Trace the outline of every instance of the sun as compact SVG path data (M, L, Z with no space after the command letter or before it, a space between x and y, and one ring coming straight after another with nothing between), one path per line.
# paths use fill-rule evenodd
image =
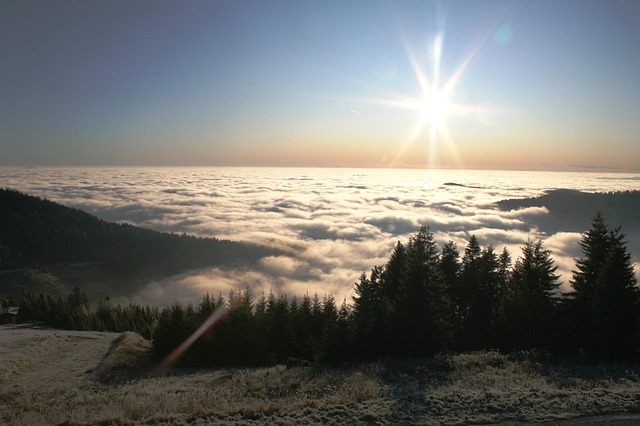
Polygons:
M443 90L432 90L426 94L419 104L418 107L423 118L422 120L433 122L443 122L449 113L453 112L453 105L450 100L447 92Z
M365 100L368 103L372 103L388 107L414 110L417 114L417 118L409 133L389 165L393 166L400 163L406 151L416 143L427 138L428 146L428 168L434 168L440 166L439 151L445 149L458 168L464 167L450 131L447 122L452 116L464 116L475 117L480 111L480 107L453 102L455 90L457 86L472 60L479 50L479 46L470 55L466 57L455 71L446 78L442 78L441 62L443 51L443 34L439 34L432 39L428 51L420 54L405 45L407 57L413 71L414 76L419 85L417 96L397 96L393 95L384 99Z

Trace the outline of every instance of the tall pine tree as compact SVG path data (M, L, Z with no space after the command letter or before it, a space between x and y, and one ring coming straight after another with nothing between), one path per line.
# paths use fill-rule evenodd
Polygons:
M638 292L637 281L623 235L618 227L612 230L606 225L603 214L599 212L593 218L591 228L583 234L580 245L584 256L577 261L571 284L574 290L570 295L569 311L574 341L574 345L595 354L610 357L634 358L638 356L639 337L638 330L640 297Z
M507 334L504 342L508 349L537 347L548 348L555 346L555 329L554 322L558 300L559 276L555 274L557 269L551 256L551 251L543 249L542 241L533 242L529 240L526 245L522 247L522 257L518 258L513 268L505 309L507 327L505 331Z
M638 325L639 321L640 295L637 285L637 281L631 260L624 241L624 236L618 228L609 232L610 245L594 286L593 315L593 337L592 341L598 354L611 358L628 359L637 359L639 347Z

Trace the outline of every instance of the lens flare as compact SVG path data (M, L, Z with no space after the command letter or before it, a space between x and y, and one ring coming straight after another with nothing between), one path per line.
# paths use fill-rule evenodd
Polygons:
M179 358L183 355L190 346L194 343L204 334L211 329L229 315L233 311L230 307L223 303L214 311L207 318L190 336L175 349L164 359L159 364L155 370L155 373L159 375L163 373L176 363Z

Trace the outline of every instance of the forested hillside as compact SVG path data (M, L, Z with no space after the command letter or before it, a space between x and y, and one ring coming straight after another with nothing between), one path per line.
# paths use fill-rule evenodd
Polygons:
M249 290L232 291L225 297L204 295L199 304L183 306L178 303L163 309L133 305L123 307L103 298L92 311L87 297L78 287L62 298L27 293L20 298L18 321L39 321L58 327L82 330L135 331L152 338L155 355L165 369L178 362L184 366L205 366L260 365L278 363L294 358L299 362L337 362L359 359L429 355L440 352L497 349L507 352L534 349L571 357L590 356L619 361L636 361L640 359L640 291L625 237L619 227L610 227L601 213L596 213L579 243L581 253L572 272L570 293L560 293L556 262L542 240L528 242L521 247L521 254L511 254L506 247L498 253L491 245L482 247L473 235L462 249L451 241L439 247L430 228L423 227L405 243L398 242L386 263L372 268L369 274L361 273L352 301L343 300L339 306L331 295L292 297L270 293L255 300ZM15 306L15 302L0 297L0 306Z
M530 207L546 207L550 213L544 217L537 218L536 225L540 230L549 233L561 231L580 232L587 228L595 211L600 211L607 217L607 221L613 226L623 226L627 235L632 241L640 231L640 216L638 212L640 205L640 191L628 191L604 193L591 193L565 189L550 190L544 195L537 197L522 199L514 199L504 200L497 203L498 207L503 210L512 210Z
M257 365L284 362L290 358L318 362L337 362L345 360L432 354L440 352L497 349L507 352L534 349L571 356L586 355L624 361L640 359L640 293L626 237L619 226L610 226L601 212L596 212L578 244L581 253L573 268L569 293L560 293L556 262L542 240L526 242L519 253L510 253L506 247L497 252L491 244L483 247L473 235L463 249L451 241L439 246L429 228L423 227L405 243L398 242L386 263L375 266L355 283L353 300L337 303L331 295L302 297L271 294L254 299L249 289L230 292L226 297L205 295L199 304L183 306L177 303L162 310L134 305L122 307L103 297L94 311L90 307L86 281L62 298L28 292L15 301L0 297L1 306L20 306L18 321L41 321L58 327L115 331L134 330L152 338L155 355L169 365L177 361L186 366ZM70 277L44 262L66 262L70 270L79 270L84 261L89 271L118 274L127 285L144 276L202 262L222 262L262 254L257 247L245 252L243 244L158 233L128 226L105 223L84 213L12 191L3 191L1 217L4 272L0 271L2 284L17 272L6 268L24 268L52 286ZM66 229L83 250L77 251L64 238ZM48 255L41 252L47 245L56 253Z
M491 245L482 247L473 235L462 250L453 241L438 247L430 230L424 227L405 243L398 242L387 263L372 268L369 274L363 273L356 284L352 305L345 300L338 306L332 296L292 298L270 294L255 301L248 292L231 293L226 300L204 297L199 305L183 307L177 304L160 312L153 343L158 356L173 360L176 355L174 349L180 346L183 365L200 366L238 365L284 362L291 357L320 362L333 362L345 360L428 355L440 352L497 349L507 352L535 349L570 357L591 356L615 360L639 360L640 356L640 291L621 229L608 227L602 214L598 213L592 219L591 228L583 233L579 245L582 252L571 280L572 291L564 294L558 291L559 284L555 262L541 240L527 242L519 255L512 256L506 248L497 253ZM186 351L183 342L218 309L226 305L228 317Z
M8 189L0 189L0 284L0 293L39 284L43 281L61 282L69 287L80 284L87 290L86 282L97 282L107 286L113 284L122 287L139 283L147 279L164 277L192 268L228 264L239 261L253 261L269 253L269 249L263 247L217 239L162 233L125 224L108 223L82 211ZM53 275L44 276L41 272L48 272Z

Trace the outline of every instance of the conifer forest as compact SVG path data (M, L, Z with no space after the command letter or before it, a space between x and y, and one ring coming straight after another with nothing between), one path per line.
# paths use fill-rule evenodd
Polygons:
M77 287L64 298L25 293L20 301L2 300L3 306L20 303L18 321L41 321L56 327L80 330L135 331L152 340L154 356L159 360L164 359L200 328L199 338L172 360L173 365L196 367L269 365L288 362L337 363L347 361L483 350L517 351L534 349L568 357L590 357L613 360L638 360L640 344L640 292L621 228L610 227L601 213L596 213L580 242L581 257L577 259L570 283L571 292L560 292L554 259L541 240L527 242L518 254L481 245L473 235L464 248L450 241L439 248L429 227L423 227L406 242L398 242L385 264L375 266L355 283L353 300L336 301L331 295L306 294L299 298L282 294L255 295L241 288L224 295L204 295L198 303L184 306L178 303L162 309L134 305L116 306L107 298L92 309L86 296ZM216 322L208 321L212 314L223 309L225 314Z

